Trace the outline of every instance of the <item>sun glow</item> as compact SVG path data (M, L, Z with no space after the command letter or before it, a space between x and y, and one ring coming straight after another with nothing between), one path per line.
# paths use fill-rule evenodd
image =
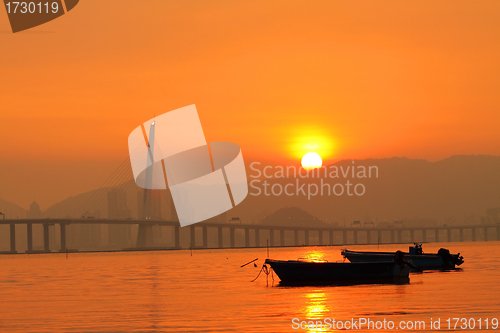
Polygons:
M320 156L317 153L313 152L309 152L302 157L301 163L302 167L306 170L312 170L318 168L322 166L322 160Z
M318 125L310 126L306 125L290 129L283 136L289 138L287 149L291 158L300 160L306 153L313 152L319 155L324 160L329 160L336 155L337 151L338 143L336 138L332 136L333 129L327 130Z

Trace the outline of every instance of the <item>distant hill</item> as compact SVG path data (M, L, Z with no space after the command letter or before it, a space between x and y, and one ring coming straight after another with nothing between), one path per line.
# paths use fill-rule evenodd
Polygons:
M378 166L378 178L355 178L323 179L324 183L332 185L338 183L345 184L348 179L352 184L362 183L366 190L363 196L333 195L311 196L310 201L305 195L264 195L254 196L250 194L243 202L232 210L231 214L245 218L251 223L255 223L280 208L290 206L297 207L308 212L327 223L336 222L340 225L347 225L354 220L379 222L391 222L396 219L417 222L424 220L450 224L473 223L478 221L478 217L485 216L488 208L500 207L500 156L470 155L466 156L454 156L435 162L418 159L399 158L355 160L354 166ZM269 187L277 183L283 187L288 184L294 184L298 180L300 184L313 184L321 185L320 179L284 178L279 179L268 179ZM344 160L332 165L346 168L353 165L352 160ZM250 187L249 192L256 194L256 190ZM262 182L259 189L263 190ZM253 172L247 169L248 174Z
M346 178L327 178L322 181L332 186L338 183L345 184L347 180L354 184L364 184L365 194L361 196L312 195L309 199L303 195L264 195L254 196L256 189L249 188L250 193L244 201L227 213L227 219L238 216L243 223L257 224L261 223L270 224L290 223L302 226L302 219L306 227L310 223L348 225L354 220L379 223L392 223L395 219L415 222L456 224L477 222L478 217L485 216L488 209L500 206L500 156L470 155L466 156L453 156L437 162L399 157L382 159L350 160L340 161L327 167L346 168L350 166L376 166L378 170L378 177L366 178L352 177L350 171ZM107 217L107 192L112 188L103 188L71 197L51 207L44 212L45 217L80 216L87 211L92 215ZM127 191L128 205L134 218L137 214L137 192L141 190L131 180L118 186ZM310 184L321 185L321 178L281 178L279 179L268 179L268 183L284 186L291 183ZM168 212L168 200L162 199L164 203L162 207L162 214ZM247 172L249 176L255 173L247 166Z
M305 226L312 227L331 227L331 225L323 222L317 218L299 208L295 207L286 207L278 210L260 221L260 225L284 226L293 227L301 227Z
M72 196L62 201L51 206L44 211L44 217L59 218L78 218L83 215L101 217L106 217L106 211L102 210L106 208L106 204L99 203L96 207L92 207L91 209L85 208L86 203L90 201L94 198L105 199L105 196L100 194L103 191L111 190L107 187L106 189L94 190L76 195L77 196Z
M78 218L84 216L90 216L107 218L107 193L114 188L120 188L125 189L130 187L132 180L125 183L112 187L105 187L76 195L63 200L62 201L51 206L44 212L44 217L61 218L67 218L65 217ZM126 202L130 205L134 204L134 202L130 196L134 194L131 192Z
M15 204L0 198L0 212L4 213L6 219L25 218L26 216L26 210ZM2 217L4 216L0 217L0 218L4 218Z
M127 195L127 206L131 213L131 218L137 218L138 210L138 193L143 193L143 190L137 187L133 179L118 185L109 187L105 187L76 195L66 199L49 207L44 213L44 217L61 218L76 218L92 216L96 218L108 218L108 204L107 200L108 192L114 189L120 189L125 191ZM170 194L166 192L161 196L162 204L162 217L166 219L170 218Z

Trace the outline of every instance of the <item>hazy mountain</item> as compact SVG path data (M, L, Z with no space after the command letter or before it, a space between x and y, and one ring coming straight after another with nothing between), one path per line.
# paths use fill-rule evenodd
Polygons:
M375 159L341 161L329 167L346 168L355 165L358 172L358 166L377 166L379 177L365 178L352 177L351 168L346 178L323 178L323 184L328 183L332 186L338 183L345 185L348 180L353 184L364 184L365 192L362 196L344 194L339 196L333 195L322 195L311 196L309 200L307 195L296 195L296 183L305 184L305 192L309 184L315 184L320 188L321 178L290 178L268 179L268 191L275 183L283 187L290 183L289 192L295 192L290 196L284 195L276 196L269 192L267 197L263 192L259 196L253 196L258 191L250 186L250 195L238 206L230 214L248 218L254 223L282 207L293 206L309 212L326 223L348 224L354 220L381 222L399 219L420 223L424 220L445 223L473 223L476 217L485 216L487 209L500 206L500 156L473 155L471 156L455 156L436 162L403 158ZM263 190L262 178L257 187Z
M436 162L417 159L399 158L355 160L345 160L326 167L328 178L305 178L295 177L266 179L269 184L267 197L263 192L257 196L255 186L264 191L262 182L249 188L249 195L242 203L227 213L227 219L238 216L243 223L259 223L280 224L281 218L291 220L293 216L306 218L310 221L329 224L348 225L354 220L382 223L386 221L391 222L395 219L419 223L471 223L486 215L486 209L500 206L500 156L469 155L471 156L455 156ZM67 199L47 209L43 216L60 217L73 216L78 217L85 213L96 216L107 217L107 193L112 187L87 192ZM326 194L326 187L323 195L319 195L307 197L307 186L316 184L321 189L321 182L330 184L330 188L340 183L347 192L346 182L364 185L364 195ZM128 205L133 217L137 217L137 192L141 190L131 180L117 186L127 192ZM283 188L290 183L288 189L293 195L273 195L270 191L272 185ZM168 192L162 202L162 216L169 218ZM249 181L255 180L255 171L247 167ZM306 195L297 192L297 182L302 185ZM331 173L336 167L338 178L333 178ZM368 178L368 169L372 165L372 177ZM363 176L362 167L366 170L366 179L358 176ZM352 166L355 166L355 174L352 178ZM295 219L292 223L301 223ZM276 168L270 172L275 174Z
M72 196L64 200L49 207L44 213L44 217L61 218L78 218L82 216L82 215L104 217L101 208L106 206L106 204L99 204L91 210L84 209L85 204L95 197L101 200L105 200L107 196L99 195L102 190L107 191L111 188L106 188L99 190L94 190L76 195L77 196Z
M265 225L278 226L299 227L303 226L314 227L327 227L332 226L328 224L323 222L309 213L299 208L295 207L286 207L280 209L268 216L261 220L259 224Z
M62 218L71 217L78 218L83 216L87 217L88 216L107 218L107 193L114 188L128 189L133 182L132 180L125 183L111 187L105 187L73 196L51 206L43 213L45 217ZM127 203L130 207L135 203L131 197L137 190L134 189L127 197Z
M109 186L87 192L70 197L49 207L44 213L44 217L61 218L79 218L83 216L87 217L89 216L97 218L108 218L108 192L114 189L120 189L126 192L127 207L130 211L130 216L137 219L138 211L138 193L143 194L143 190L138 187L132 179L121 184L114 186ZM170 195L166 190L161 196L162 209L161 210L162 218L167 219L170 217Z
M15 204L7 201L1 198L0 199L0 212L4 213L6 219L17 218L26 218L26 210ZM1 219L4 216L0 216Z

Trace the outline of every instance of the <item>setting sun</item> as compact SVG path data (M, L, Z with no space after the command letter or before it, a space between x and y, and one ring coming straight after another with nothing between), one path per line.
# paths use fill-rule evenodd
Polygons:
M310 153L305 154L302 159L301 162L302 167L306 170L310 170L321 167L322 165L322 160L320 156L316 153L312 152L308 152Z

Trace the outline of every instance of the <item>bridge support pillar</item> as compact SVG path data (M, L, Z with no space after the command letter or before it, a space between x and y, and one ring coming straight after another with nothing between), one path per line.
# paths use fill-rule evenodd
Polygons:
M260 229L256 228L255 231L255 245L256 247L260 247Z
M397 233L398 238L397 240L399 244L402 243L402 230L398 230Z
M190 248L192 249L196 247L196 230L194 226L191 226L190 229Z
M369 230L367 230L367 244L371 244L371 231Z
M280 231L280 246L284 247L285 245L285 231L286 230L282 229Z
M382 240L382 234L380 230L378 231L377 232L377 244L380 244Z
M394 244L395 242L395 236L396 232L395 230L391 230L391 243Z
M218 246L219 248L223 248L223 231L222 227L218 227Z
M154 245L153 230L153 226L151 225L140 224L138 229L138 233L136 243L136 247L138 248L142 248L153 247Z
M293 245L298 246L299 246L299 232L298 230L294 230L294 240L295 244Z
M439 242L439 229L435 229L435 240L433 241L438 242Z
M354 244L358 244L358 235L357 230L353 230Z
M463 228L460 228L459 231L460 242L463 242L464 241Z
M307 230L305 230L305 245L308 246L309 244L309 231Z
M334 244L333 239L333 232L331 229L329 232L329 241L330 245L333 245Z
M270 246L273 247L274 247L274 229L269 229L269 230Z
M27 253L31 253L33 250L33 240L32 227L32 223L27 223Z
M427 241L427 236L426 238L427 234L427 230L426 229L422 229L422 241L425 242Z
M44 235L44 251L46 252L50 252L49 243L49 225L48 223L44 223L43 225Z
M447 241L450 242L451 242L451 230L452 232L451 228L448 228L447 231Z
M318 231L319 237L319 245L323 245L323 231L321 230Z
M235 247L235 228L230 228L230 247L233 248Z
M472 241L476 241L476 230L473 226L472 231Z
M488 228L486 227L484 227L484 241L488 241Z
M205 225L203 228L203 248L208 248L208 229Z
M61 222L60 227L61 247L60 252L65 252L67 251L66 240L66 224L62 223Z
M176 226L178 225L174 226L174 245L175 249L180 249L180 226Z
M16 225L13 223L11 224L10 225L10 246L11 252L16 253L16 246L15 233L15 229Z
M245 234L245 247L250 247L250 230L249 228L245 228L244 230Z

